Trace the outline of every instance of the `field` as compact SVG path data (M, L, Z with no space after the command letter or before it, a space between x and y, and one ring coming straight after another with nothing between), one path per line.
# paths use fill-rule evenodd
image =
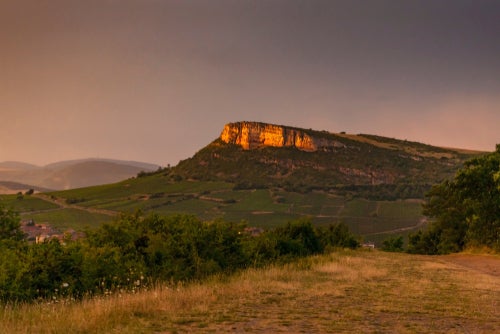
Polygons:
M59 206L53 203L48 202L44 200L31 196L24 196L23 199L18 199L16 195L0 195L0 204L7 208L11 208L18 212L27 213L31 213L51 210L59 208Z
M70 208L64 208L66 209L53 210L46 212L23 214L21 219L33 219L36 223L47 222L54 227L64 230L72 228L80 230L88 227L91 228L97 227L101 224L113 220L110 216L97 213L92 213L87 211ZM73 222L79 222L78 224L74 224Z
M500 257L491 255L420 256L360 250L346 251L308 258L289 264L260 269L249 269L229 277L215 277L205 282L174 286L160 286L133 294L125 294L85 300L81 302L58 300L31 305L8 305L0 309L0 333L184 333L191 332L202 333L247 332L270 333L494 333L500 326Z
M81 231L85 226L94 227L111 220L120 212L132 213L139 209L146 213L156 213L162 215L169 215L178 213L193 214L204 220L211 220L219 218L235 222L246 221L248 225L269 228L283 226L286 222L302 218L309 218L313 223L321 225L340 222L346 223L353 232L378 243L389 235L399 234L404 235L422 226L421 203L415 200L379 201L343 197L320 191L310 192L306 194L285 191L279 188L263 189L233 190L234 184L221 182L187 181L171 182L159 174L147 177L130 179L114 184L27 196L20 200L14 195L3 195L0 202L5 206L20 212L24 220L32 219L40 223L48 223L60 228L71 228Z

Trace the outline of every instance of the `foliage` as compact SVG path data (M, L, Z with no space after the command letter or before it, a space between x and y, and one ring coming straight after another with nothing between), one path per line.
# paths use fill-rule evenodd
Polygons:
M62 242L53 240L38 244L27 244L18 232L19 226L18 216L11 211L2 210L2 239L0 243L0 301L30 301L38 299L79 298L88 295L117 293L141 289L156 281L171 282L198 280L214 274L231 272L250 266L259 266L322 252L333 247L357 247L357 243L345 225L339 224L324 229L315 227L309 220L292 221L283 227L266 231L256 236L246 233L245 224L238 224L217 220L204 222L193 216L181 215L162 217L155 215L143 216L139 211L133 214L122 214L115 222L103 224L100 228L86 231L86 238L75 241L67 239ZM3 242L12 239L15 243Z
M359 247L359 242L353 234L349 230L347 226L343 223L336 224L332 224L325 228L320 231L320 238L323 245L327 248L355 248Z
M8 240L14 241L18 241L22 240L24 236L20 228L20 219L18 213L10 209L6 209L0 205L0 242Z
M84 202L87 200L84 198L67 198L65 202L68 204L75 204L79 203Z
M242 332L283 333L452 333L460 332L493 333L500 323L498 308L500 277L494 274L497 257L476 255L440 259L376 252L347 250L326 255L309 257L283 265L273 265L260 269L244 270L230 277L219 275L197 284L182 284L173 289L170 285L160 284L146 291L89 299L82 302L69 302L58 300L31 305L27 303L1 305L0 310L0 333L36 333L40 334L57 333L216 333ZM456 265L458 259L466 260L470 266ZM489 270L485 265L475 266L491 263ZM493 273L487 276L483 270Z
M388 238L383 241L382 246L382 250L390 252L401 252L405 249L403 247L404 243L403 238L402 236L394 236Z
M141 171L139 172L136 177L139 178L152 175L164 173L168 174L170 170L170 165L167 165L169 166L162 168L160 165L156 171L149 171L151 172Z
M500 251L500 145L497 145L496 151L490 154L467 161L462 169L458 171L453 180L447 180L433 187L427 195L427 200L424 206L424 214L434 219L427 230L409 236L409 251L413 253L442 254L459 251L468 246L484 246Z
M309 220L304 220L289 222L283 227L277 228L274 233L276 234L277 240L277 248L279 256L305 256L320 253L323 249L317 232Z

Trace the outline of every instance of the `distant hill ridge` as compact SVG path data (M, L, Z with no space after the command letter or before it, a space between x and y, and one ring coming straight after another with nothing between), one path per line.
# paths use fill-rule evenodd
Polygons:
M54 163L41 167L29 164L18 162L6 162L0 163L0 181L6 181L0 189L0 193L8 193L14 190L31 189L45 189L60 190L92 186L117 182L135 176L140 172L150 172L158 169L159 166L152 164L140 162L93 158L85 159L65 161ZM14 185L14 183L21 183L21 185Z
M26 170L39 168L39 166L27 163L14 161L3 161L5 162L0 162L0 171L17 170Z

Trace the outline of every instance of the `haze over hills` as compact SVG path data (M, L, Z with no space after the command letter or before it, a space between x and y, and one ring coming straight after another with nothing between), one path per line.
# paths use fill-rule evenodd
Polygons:
M0 162L0 181L3 181L0 191L2 193L16 192L32 188L38 191L57 190L61 190L105 184L117 182L131 177L137 175L140 171L149 172L159 169L157 165L141 162L91 158L85 159L56 162L43 167L21 162Z
M27 163L15 161L3 161L5 162L0 162L0 171L24 170L35 169L40 167L38 166Z

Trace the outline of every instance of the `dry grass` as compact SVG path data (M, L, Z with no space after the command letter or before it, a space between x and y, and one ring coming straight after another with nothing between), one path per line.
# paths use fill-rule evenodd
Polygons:
M486 273L449 261L447 257L430 257L363 251L347 251L301 260L293 264L260 270L250 269L228 278L215 278L203 284L192 284L171 289L162 287L133 295L115 296L68 303L8 306L0 310L0 333L183 333L187 332L218 333L224 332L293 333L445 333L492 333L499 328L500 277L494 273Z
M445 147L440 147L443 149L449 151L447 152L423 151L407 145L402 140L398 143L394 142L387 142L381 141L360 135L352 134L348 134L336 133L335 135L361 142L370 144L381 148L394 150L397 149L405 151L410 154L418 156L427 157L432 157L438 159L443 157L452 159L455 155L455 153L462 154L476 155L485 153L484 151L470 150L457 148Z

